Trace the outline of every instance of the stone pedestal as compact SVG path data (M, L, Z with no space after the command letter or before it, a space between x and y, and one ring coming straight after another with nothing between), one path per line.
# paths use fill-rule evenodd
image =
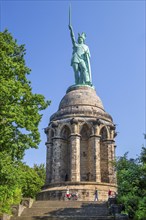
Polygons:
M96 94L95 89L89 86L73 86L68 89L66 94L61 101L57 112L51 116L49 125L45 130L47 137L47 144L46 142L47 151L46 174L47 174L46 183L42 191L38 196L38 199L58 199L63 198L67 188L69 188L71 192L78 192L80 196L78 200L85 201L93 201L95 188L99 189L99 199L103 201L108 200L108 190L110 189L116 192L117 188L116 181L116 176L112 161L115 159L115 144L114 140L115 134L115 126L111 116L105 112L103 105L100 99Z

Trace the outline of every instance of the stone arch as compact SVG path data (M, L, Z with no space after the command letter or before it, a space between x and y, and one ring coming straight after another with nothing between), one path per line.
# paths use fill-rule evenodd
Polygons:
M100 151L101 159L100 157L101 171L101 182L104 182L109 183L108 167L108 145L107 140L109 137L109 132L106 126L104 124L100 130L100 137L101 135L100 142Z
M61 181L70 181L71 177L70 174L71 176L71 167L70 163L71 159L70 161L71 155L71 148L70 137L71 131L69 126L65 124L65 125L62 126L60 134L61 139L60 143L61 153L60 158L61 164L61 168L60 173Z
M92 132L91 126L89 124L85 123L81 125L83 126L80 127L80 131L81 139L87 140L87 138L88 140Z
M47 135L47 140L48 142L52 142L52 138L54 137L55 133L54 129L50 128Z
M86 123L84 123L81 128L80 131L81 138L80 141L80 180L83 181L90 181L90 170L89 166L91 165L89 165L90 149L90 137L91 133L92 129L91 131L91 126Z
M107 126L103 125L102 125L100 129L100 135L102 140L108 140L106 139L110 138L110 134L108 129Z
M55 133L54 129L50 129L49 134L51 140L54 136L55 134Z
M66 140L68 140L71 133L71 131L68 125L67 126L66 124L62 126L60 133L60 137Z

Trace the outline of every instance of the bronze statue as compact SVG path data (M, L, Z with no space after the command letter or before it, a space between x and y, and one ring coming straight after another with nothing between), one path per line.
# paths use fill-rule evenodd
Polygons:
M83 32L82 34L78 34L78 41L75 40L75 38L72 26L71 25L71 21L70 10L69 12L69 28L72 41L73 46L73 50L71 62L71 66L73 67L75 78L75 84L79 84L92 85L91 75L90 58L90 54L89 47L85 44L86 34Z

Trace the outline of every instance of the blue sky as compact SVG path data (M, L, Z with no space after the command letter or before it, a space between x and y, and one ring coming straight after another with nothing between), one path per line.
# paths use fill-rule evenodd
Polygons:
M32 70L29 78L32 83L33 92L43 94L48 99L52 101L51 106L43 112L43 117L39 127L41 135L41 142L38 150L27 150L24 161L31 166L35 163L45 163L46 159L46 146L45 148L46 136L42 130L48 125L50 116L57 111L60 101L65 94L68 87L74 83L73 71L70 65L72 46L68 26L68 14L69 4L71 4L72 10L72 23L76 37L78 33L85 32L87 36L86 43L90 47L91 57L92 79L98 96L101 98L105 109L113 118L114 122L117 126L118 135L116 139L117 148L116 153L119 157L129 150L129 156L134 158L139 154L144 141L143 133L146 133L145 126L146 122L145 117L145 56L146 52L145 41L146 34L145 23L145 1L48 1L31 1L27 0L25 1L1 0L1 31L7 28L18 41L18 44L26 44L26 64Z

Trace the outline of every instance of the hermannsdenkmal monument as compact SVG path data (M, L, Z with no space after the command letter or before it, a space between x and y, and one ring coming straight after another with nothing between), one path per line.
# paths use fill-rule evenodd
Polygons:
M109 189L115 192L117 191L116 173L113 164L115 157L115 147L116 147L114 139L116 135L116 128L112 118L105 110L101 100L97 94L93 85L92 84L89 47L85 43L86 35L84 32L78 35L78 39L76 41L71 22L69 22L69 28L73 49L71 61L71 65L73 69L75 81L75 84L68 88L65 95L60 102L58 110L50 117L50 121L45 130L47 136L46 149L47 147L46 168L46 183L42 190L38 195L38 200L59 200L63 198L68 188L71 193L78 193L78 200L83 201L93 201L95 189L97 187L99 200L104 201L108 200L108 193Z

